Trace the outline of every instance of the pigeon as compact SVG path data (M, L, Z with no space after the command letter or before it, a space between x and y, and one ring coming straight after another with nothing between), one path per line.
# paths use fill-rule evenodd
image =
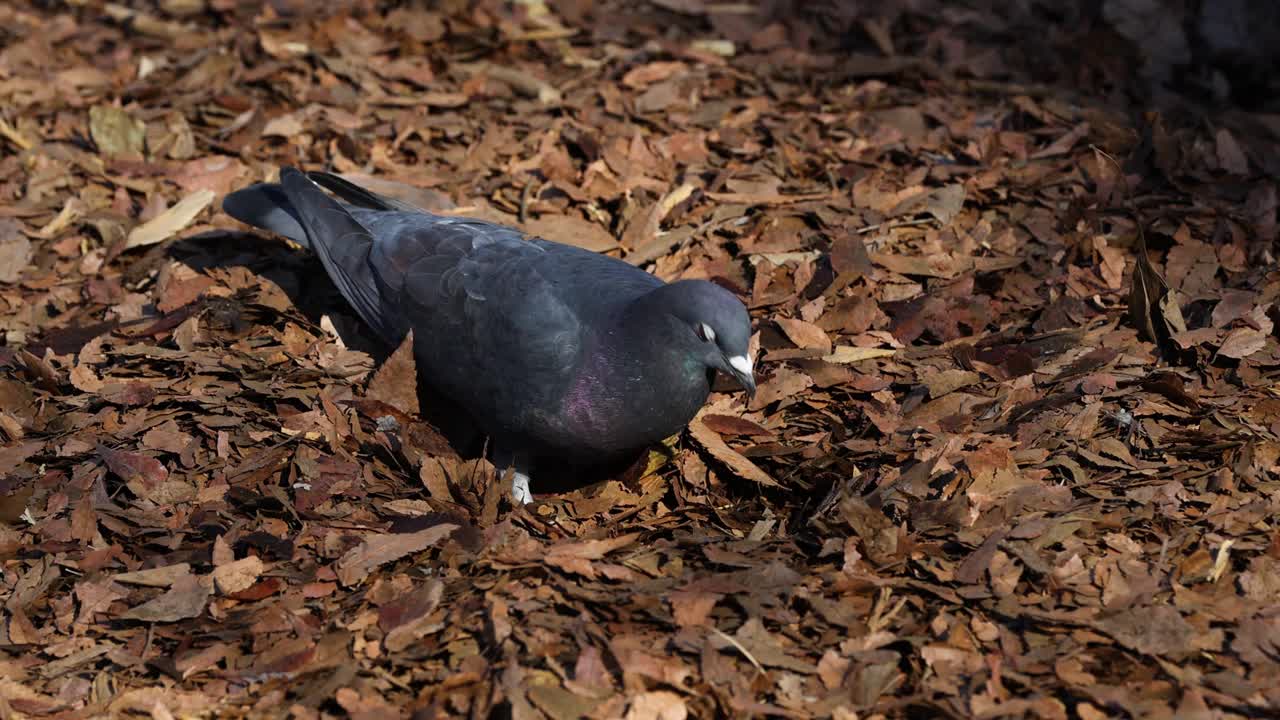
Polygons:
M413 330L415 358L423 381L464 409L489 437L495 465L512 473L511 498L519 505L533 501L529 474L535 457L556 457L575 465L598 465L634 454L681 431L705 403L716 370L735 378L749 395L755 392L748 311L734 293L706 279L666 282L619 259L526 234L514 228L470 218L438 215L368 190L333 174L282 168L279 183L255 184L227 195L222 208L238 221L281 235L314 252L346 301L374 334L394 348Z

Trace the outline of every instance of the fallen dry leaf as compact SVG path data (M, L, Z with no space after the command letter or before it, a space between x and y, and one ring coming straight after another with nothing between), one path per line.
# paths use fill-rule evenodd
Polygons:
M765 486L779 487L778 483L759 467L728 446L723 439L704 424L700 418L695 418L689 425L690 436L719 462L723 463L737 476Z
M188 195L167 210L148 221L134 228L127 237L126 248L133 248L156 244L172 237L185 228L211 203L215 196L210 189L200 189Z
M222 595L227 595L239 592L253 585L261 575L265 568L261 559L256 556L249 556L238 560L215 567L212 573L212 578L215 590Z
M210 579L192 574L186 574L175 579L164 593L144 603L126 611L120 616L126 619L148 622L168 623L197 617L203 612L212 593Z
M1242 359L1259 351L1266 345L1267 336L1258 331L1250 328L1238 328L1228 333L1217 351L1219 355L1235 359Z
M822 357L827 362L845 364L850 364L876 358L893 357L897 352L893 349L844 346L835 346L831 354Z
M0 218L0 282L7 283L12 283L17 281L31 260L33 252L32 243L21 232L21 228L17 222L9 218Z
M366 391L366 397L383 402L408 415L417 415L419 411L419 402L413 333L411 329L393 353L374 374Z
M365 537L359 546L349 551L336 561L334 571L339 581L344 585L350 586L358 583L367 577L375 568L405 556L425 549L449 537L459 526L445 523L414 533L388 534L373 534Z

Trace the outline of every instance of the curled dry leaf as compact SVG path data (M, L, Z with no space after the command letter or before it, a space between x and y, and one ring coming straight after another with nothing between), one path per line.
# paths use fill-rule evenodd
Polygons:
M690 437L714 458L725 465L736 476L768 487L781 487L778 483L757 465L728 446L721 437L709 428L700 417L694 419L689 426Z
M797 318L779 318L775 321L779 325L790 340L800 348L818 351L825 356L831 355L832 349L832 343L826 332L816 325Z

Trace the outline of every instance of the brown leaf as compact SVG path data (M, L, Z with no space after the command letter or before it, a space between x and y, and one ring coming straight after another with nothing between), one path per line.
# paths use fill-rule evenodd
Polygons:
M1167 657L1172 660L1179 660L1195 652L1192 640L1196 632L1176 608L1166 605L1127 609L1096 623L1099 628L1116 639L1123 646L1143 653Z
M1145 243L1140 242L1137 251L1137 257L1132 275L1128 309L1130 320L1144 338L1153 342L1159 342L1159 336L1156 323L1158 302L1168 290L1164 281L1151 265L1146 255Z
M424 457L419 468L419 478L429 497L456 503L456 499L451 489L449 481L449 474L446 470L443 459L434 457Z
M136 227L129 233L125 247L132 248L155 244L171 238L186 227L211 203L215 196L214 192L208 189L200 189L188 195L171 207L145 223Z
M179 563L175 564L129 572L119 573L111 577L118 582L154 587L169 587L179 578L189 576L191 569L189 563Z
M273 137L291 138L302 133L305 129L302 121L299 117L301 113L294 112L281 115L271 118L262 129L261 133L262 137Z
M111 472L127 483L140 483L142 487L150 489L157 487L170 477L168 469L156 459L141 454L115 450L99 445L97 451Z
M957 390L977 384L981 381L981 376L977 373L968 370L958 369L951 369L940 372L927 372L920 380L928 389L931 398L938 398Z
M756 394L749 404L749 409L758 410L766 407L777 401L795 396L814 384L808 375L785 366L779 368L768 380L760 384ZM829 362L839 362L831 356L823 358Z
M202 614L212 593L212 583L209 579L190 574L177 577L172 583L168 591L142 604L132 608L121 615L123 619L137 620L145 622L175 622L196 617Z
M681 696L666 689L639 693L631 698L623 720L685 720L690 715L684 700Z
M32 259L33 251L31 242L21 231L21 226L11 218L0 218L0 283L13 283L18 280Z
M379 624L386 634L382 644L389 650L396 653L407 648L429 633L439 630L442 626L438 619L432 617L434 612L439 606L443 596L444 584L436 580L428 580L424 587L379 609Z
M661 224L676 206L688 199L698 188L693 184L685 183L671 190L659 200L638 213L627 226L622 235L621 245L628 250L627 261L636 264L642 264L665 252L670 243L661 233Z
M141 407L149 405L155 398L157 392L146 382L135 381L133 382L104 384L100 390L104 400L127 407Z
M98 534L98 521L97 514L94 508L92 498L87 495L74 505L71 516L71 525L72 537L86 545L90 544Z
M686 590L669 592L666 597L672 608L672 612L676 623L679 627L704 626L709 625L710 614L716 604L723 596L722 594L696 590Z
M211 574L215 590L222 595L227 595L239 592L253 585L265 569L264 563L259 557L251 555L229 563L216 566Z
M408 333L394 352L375 373L368 386L366 393L367 398L384 402L408 415L417 415L420 411L419 402L413 332L411 328Z
M809 663L801 659L795 654L799 649L793 645L790 653L784 640L768 630L759 617L752 617L740 626L734 635L741 647L746 650L755 661L764 666L784 669L807 674L814 672L814 667Z
M544 556L544 563L593 580L596 576L596 571L590 561L603 559L607 554L630 544L638 537L639 533L633 533L606 540L593 540L557 543L549 548Z
M146 134L146 124L121 108L104 105L95 105L89 109L90 134L98 148L106 156L142 156Z
M1249 356L1261 350L1266 344L1267 336L1260 332L1251 328L1236 328L1227 335L1218 350L1219 355L1239 360Z
M837 230L830 251L830 261L837 276L838 284L834 287L838 290L873 272L873 265L861 235L847 230Z
M184 192L189 195L202 191L212 192L215 196L222 196L227 194L240 183L240 177L249 170L238 158L221 155L215 155L191 160L183 164L180 169L172 178Z
M554 685L536 685L528 689L529 700L552 720L574 720L591 716L592 711L599 705L599 700L583 696ZM582 677L575 672L575 679Z
M401 710L378 695L376 690L370 688L362 692L350 687L343 687L338 689L334 696L334 700L346 713L353 720L399 720L402 716Z
M1216 133L1215 138L1217 158L1220 166L1224 171L1234 175L1245 176L1249 175L1249 166L1248 161L1243 151L1229 130L1225 128L1219 128Z
M699 418L695 418L689 425L690 436L719 462L723 463L738 477L771 487L781 487L778 483L751 461L732 449Z
M367 534L360 544L339 558L334 565L334 571L339 581L346 586L352 586L362 581L376 568L405 556L428 548L448 538L460 526L453 524L443 523L421 531L412 533Z
M642 89L652 84L666 79L678 73L684 72L689 67L683 62L660 61L634 67L621 78L622 84L635 89Z
M80 624L90 624L94 622L95 615L108 612L112 603L127 596L127 590L116 583L113 579L104 577L84 579L76 583L74 593L79 605L79 611L76 617L76 622Z
M104 382L100 379L91 366L83 363L79 363L71 368L69 375L69 379L72 385L77 389L83 392L90 393L95 393L101 390L104 386Z
M832 343L825 331L813 324L797 318L777 318L775 321L787 336L797 347L819 351L824 356L830 355L832 351Z
M734 435L758 437L775 437L776 433L749 420L739 417L709 413L701 417L702 422L710 429L721 435Z

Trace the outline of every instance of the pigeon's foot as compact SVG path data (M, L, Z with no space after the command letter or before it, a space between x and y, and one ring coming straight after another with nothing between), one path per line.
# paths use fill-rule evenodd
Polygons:
M499 445L494 450L493 455L494 463L499 471L499 478L503 477L508 468L512 469L511 494L513 502L518 505L530 504L534 500L530 487L530 459L526 453L518 451L511 451Z
M530 489L530 478L528 474L517 470L513 472L512 478L511 493L513 502L517 504L530 504L534 499Z

